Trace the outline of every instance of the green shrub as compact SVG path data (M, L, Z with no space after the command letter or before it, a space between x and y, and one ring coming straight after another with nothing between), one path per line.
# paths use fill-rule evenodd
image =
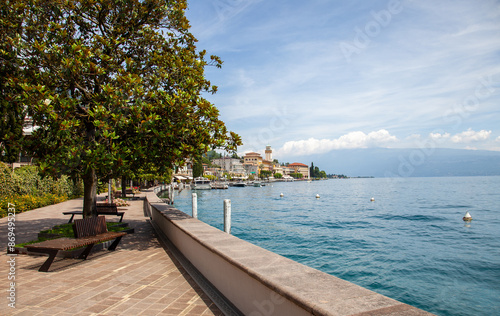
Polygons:
M23 195L7 196L0 198L0 218L7 216L9 206L15 209L16 213L20 213L45 206L59 203L68 200L68 196L61 196L53 194L46 194L42 196Z
M79 197L83 195L83 185L82 181L73 181L68 177L64 175L57 179L49 177L42 177L37 166L25 166L12 171L10 167L5 164L0 162L0 217L7 216L9 205L13 205L17 213L23 212L45 206L62 202L71 198Z
M6 165L5 163L1 162L0 163L0 196L6 196L13 193L12 190L14 183L13 174L11 168Z

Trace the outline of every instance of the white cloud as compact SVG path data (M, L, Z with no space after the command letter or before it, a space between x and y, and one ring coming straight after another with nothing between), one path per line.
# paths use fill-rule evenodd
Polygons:
M500 142L500 136L498 137L497 137L495 141L498 142Z
M481 130L481 131L476 132L469 128L468 130L461 133L457 134L452 137L451 136L451 141L455 143L467 143L481 141L487 140L490 136L492 132L492 131Z
M448 133L442 133L444 134L438 133L430 133L429 136L429 138L436 141L444 139L446 139L450 138L451 135Z
M384 129L372 132L366 134L360 131L351 132L336 139L323 139L319 140L314 138L309 138L308 140L290 141L286 142L277 152L281 155L304 155L325 153L335 149L343 149L362 148L382 146L388 143L397 141L397 138Z

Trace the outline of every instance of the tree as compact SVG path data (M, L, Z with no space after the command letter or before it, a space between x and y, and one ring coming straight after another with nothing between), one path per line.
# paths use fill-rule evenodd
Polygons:
M263 179L266 178L270 177L272 175L272 171L268 170L261 170L260 173L259 177Z
M22 19L19 13L23 11L15 7L10 6L8 1L2 1L0 5L0 88L0 127L0 160L9 163L15 162L18 159L21 148L19 147L23 132L23 124L25 116L25 109L20 102L19 97L23 90L15 83L21 76L21 70L17 56L16 45Z
M283 178L283 175L280 173L275 173L274 176L274 178L279 179Z
M186 0L132 0L126 1L104 0L98 2L90 0L6 0L7 8L21 17L13 29L19 30L6 38L15 48L16 55L11 62L18 64L22 74L17 81L10 77L7 84L22 89L22 94L9 93L2 97L2 102L18 97L18 106L25 106L38 128L26 143L32 154L40 160L41 169L49 173L63 173L82 177L84 184L84 217L95 214L96 188L97 180L123 176L130 177L140 172L166 174L174 164L184 164L184 157L198 157L210 149L220 148L233 152L241 142L240 136L227 130L215 106L201 96L202 92L215 93L217 89L204 76L204 68L209 65L221 67L222 61L216 56L205 59L206 51L197 51L194 37L189 31L189 23L185 17Z
M204 172L202 161L199 159L198 159L194 161L193 166L193 178L195 178L203 176L203 170Z
M316 166L314 169L314 178L319 178L320 176L320 171L319 167Z

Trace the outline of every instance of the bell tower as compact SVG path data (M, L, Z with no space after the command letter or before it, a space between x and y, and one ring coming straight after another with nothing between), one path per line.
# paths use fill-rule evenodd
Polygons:
M265 156L265 160L270 161L272 161L272 150L270 145L268 145L267 147L266 145Z

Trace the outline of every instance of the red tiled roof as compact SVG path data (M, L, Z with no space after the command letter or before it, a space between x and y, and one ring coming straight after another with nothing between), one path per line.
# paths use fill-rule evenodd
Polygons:
M304 167L308 167L307 165L300 163L296 163L298 162L287 165L290 167L291 165L291 167L295 166Z

